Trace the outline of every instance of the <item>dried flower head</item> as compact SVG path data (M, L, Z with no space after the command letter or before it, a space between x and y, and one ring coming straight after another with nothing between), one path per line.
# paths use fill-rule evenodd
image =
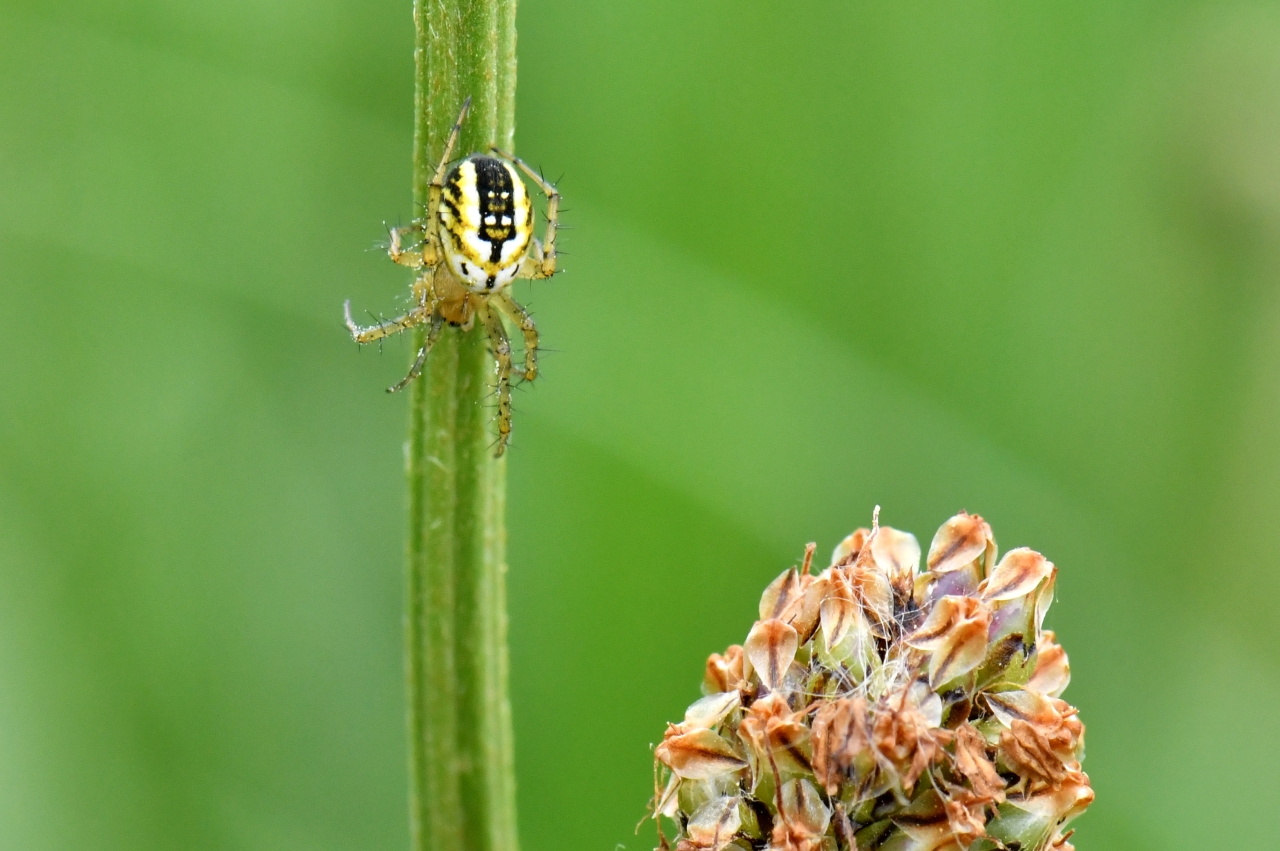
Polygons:
M1000 559L990 527L981 517L961 513L940 527L920 569L921 549L914 536L884 526L857 530L835 547L830 568L811 575L812 544L801 569L789 568L764 590L757 620L743 642L707 659L704 693L656 747L654 816L672 819L679 828L676 851L992 851L999 849L1070 851L1068 822L1086 809L1094 796L1082 767L1084 727L1075 708L1060 698L1071 677L1067 657L1053 632L1041 628L1052 598L1057 568L1037 552L1016 548Z

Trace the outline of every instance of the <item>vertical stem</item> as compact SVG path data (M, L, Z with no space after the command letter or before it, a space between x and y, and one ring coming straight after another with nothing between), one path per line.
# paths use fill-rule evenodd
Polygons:
M492 403L494 364L479 324L467 333L448 328L433 350L422 376L412 387L407 466L410 503L407 579L406 628L410 740L412 848L416 851L516 851L513 748L507 682L508 659L505 584L505 462L492 457ZM491 143L513 148L515 64L515 0L415 0L416 48L414 199L425 205L430 180L463 100L470 95L473 103L454 155L483 150Z

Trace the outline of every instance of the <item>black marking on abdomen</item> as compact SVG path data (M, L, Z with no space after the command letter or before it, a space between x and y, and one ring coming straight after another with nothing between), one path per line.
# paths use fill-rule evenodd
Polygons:
M442 207L447 208L452 218L455 223L460 223L462 219L458 206L450 195L442 195L440 203ZM457 195L456 182L456 175L452 175L453 179L453 194Z
M503 244L516 237L514 206L514 195L511 175L506 165L496 158L479 155L471 158L476 174L475 186L479 203L479 236L491 245L489 263L496 263L500 260ZM485 224L490 215L494 219L494 224Z

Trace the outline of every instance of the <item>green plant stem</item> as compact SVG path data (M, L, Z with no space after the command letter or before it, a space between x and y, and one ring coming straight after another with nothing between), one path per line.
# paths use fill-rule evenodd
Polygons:
M409 522L406 637L411 773L411 826L413 851L516 851L513 748L507 681L508 660L505 585L505 462L493 457L492 402L494 363L479 325L468 332L448 328L432 351L422 377L412 388L408 448ZM515 65L515 0L416 0L414 197L420 211L448 134L466 97L473 98L454 156L484 149L491 143L513 149ZM414 350L422 345L421 329Z

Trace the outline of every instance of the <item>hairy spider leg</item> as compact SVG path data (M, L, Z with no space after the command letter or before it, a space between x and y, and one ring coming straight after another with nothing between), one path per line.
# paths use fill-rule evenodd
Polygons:
M525 308L511 298L508 292L503 291L492 294L489 298L496 301L499 310L517 326L523 334L525 346L525 364L522 376L525 381L533 381L537 376L537 357L539 338L534 320Z
M395 227L389 230L390 239L387 252L389 256L395 263L416 270L430 264L430 255L434 248L428 236L415 241L409 249L402 249L401 244L403 235L413 233L423 233L425 229L425 221L419 220L405 226ZM420 246L422 250L418 251L412 250Z
M555 274L557 269L556 242L560 196L554 185L549 182L519 158L494 146L490 146L493 152L513 163L531 179L535 182L547 198L547 227L543 243L535 239L531 240L529 254L521 265L518 277L538 280L550 277Z
M344 303L344 314L345 324L356 343L365 344L391 336L421 324L429 318L430 313L420 307L416 308L401 316L372 326L360 326L355 323L351 314L350 299Z
M436 314L432 316L430 327L426 335L423 345L420 349L415 360L408 373L400 382L386 389L388 393L398 392L413 380L419 376L429 353L437 341L445 323L442 316Z
M512 363L510 343L499 313L491 309L486 301L477 299L477 310L488 334L493 350L496 363L496 390L498 402L498 413L497 417L498 439L495 457L502 456L510 437L512 416L510 378Z
M415 269L436 265L439 261L438 237L431 225L440 202L444 173L460 132L460 128L472 102L469 96L464 102L457 119L447 138L440 161L428 187L428 198L424 216L409 225L390 229L389 257L396 263ZM414 243L413 248L421 247L421 252L401 248L402 236L412 234L422 234L423 239Z
M359 326L354 322L351 312L349 299L344 304L344 316L346 325L356 343L365 344L379 340L425 323L432 319L438 310L442 300L431 284L428 276L424 275L414 282L414 291L418 305L403 315L371 326Z
M441 187L446 167L455 144L460 133L460 129L471 104L472 99L468 95L462 106L457 119L448 136L444 147L443 154L430 185L437 188Z

